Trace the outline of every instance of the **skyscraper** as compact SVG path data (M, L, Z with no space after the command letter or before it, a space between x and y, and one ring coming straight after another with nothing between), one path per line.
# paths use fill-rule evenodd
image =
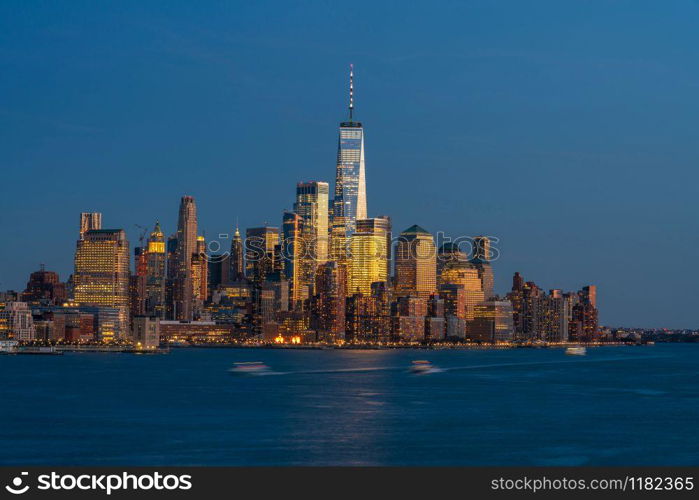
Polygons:
M243 242L237 225L231 244L231 250L229 259L230 261L230 273L229 275L230 281L237 281L242 280L245 276L243 249Z
M395 257L396 295L411 295L418 296L426 299L436 291L436 250L433 236L418 225L414 225L401 233L396 246Z
M597 304L596 295L597 289L596 285L589 285L582 288L581 294L580 294L584 302L589 303L593 308L597 308Z
M192 273L193 299L198 302L199 307L208 298L208 261L206 251L206 242L204 236L197 236L195 251L192 257Z
M577 303L573 306L570 333L571 340L582 341L596 341L599 334L598 313L596 295L596 285L590 285L585 287L577 293L578 298Z
M147 247L141 246L134 247L135 273L130 276L129 292L130 296L130 316L144 315L146 311L146 303L147 297L146 293L147 287Z
M102 228L102 214L97 212L91 213L86 213L84 212L80 214L80 239L82 239L85 232L89 230L98 230Z
M328 259L328 221L329 187L327 182L311 181L297 184L296 199L294 210L303 219L304 233L304 238L308 239L306 246L316 265L324 264Z
M280 266L277 260L278 256L277 252L279 243L279 228L264 226L265 227L249 228L246 231L246 238L244 243L247 277L257 284L262 282Z
M164 234L161 229L158 221L148 240L146 260L146 314L150 316L156 316L164 319L165 281L165 247Z
M451 287L456 286L462 288L463 292L464 308L465 319L470 321L474 319L475 306L485 300L482 282L475 266L471 262L455 258L448 261L444 264L438 277L440 294L444 292L454 293Z
M465 262L468 261L468 255L460 247L459 243L450 241L441 245L437 254L437 275L439 276L446 264L452 261L461 261Z
M587 342L596 340L599 334L598 319L598 311L595 306L596 288L593 284L577 292L564 293L558 289L550 290L548 295L532 281L524 282L523 277L518 273L514 274L512 291L508 294L508 298L512 303L515 338L525 340L542 340L552 342L581 341Z
M332 242L334 255L341 251L350 235L355 231L357 219L367 219L366 181L365 176L364 141L363 128L361 123L354 121L353 116L354 106L353 69L351 65L350 73L349 121L340 123L339 132L335 187L333 205L332 237L336 240Z
M312 181L297 184L294 212L300 216L302 221L301 228L301 243L300 278L301 282L309 291L314 288L317 267L328 261L328 225L329 187L327 182Z
M78 304L88 306L101 306L114 308L118 310L118 322L113 331L105 333L102 337L109 339L127 335L129 324L129 245L124 231L120 229L87 230L78 242L75 257L75 268L73 277L74 287L74 299Z
M350 255L347 292L348 296L358 293L371 294L372 283L388 281L388 266L386 238L390 230L390 221L385 218L374 218L357 220L357 230L350 238Z
M324 340L338 340L343 338L345 326L345 315L346 283L345 268L334 261L330 261L319 266L316 276L315 293L312 311L313 315L311 320L312 328L316 329Z
M293 308L299 308L299 303L308 298L308 282L305 278L304 267L305 254L304 235L304 219L297 213L288 211L283 213L282 238L282 254L285 260L284 270L284 274L291 286L291 303Z
M491 299L494 295L494 276L492 266L490 263L491 255L491 250L490 239L486 236L476 236L473 240L473 249L471 262L477 270L482 283L484 294L486 299Z
M192 275L192 257L196 251L197 246L197 217L196 206L193 196L183 196L180 202L177 233L177 245L175 253L174 300L174 313L175 319L184 320L192 320L192 301L194 293Z

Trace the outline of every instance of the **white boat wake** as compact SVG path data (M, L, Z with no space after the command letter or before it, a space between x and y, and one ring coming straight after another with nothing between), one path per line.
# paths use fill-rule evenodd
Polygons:
M548 361L539 361L496 363L460 366L440 367L435 366L425 373L433 374L454 371L477 370L482 369L545 365L574 364L600 363L609 362L632 361L650 359L657 359L667 357L665 356L645 356L643 357L620 357L593 359L595 358L554 360ZM410 366L379 366L377 367L367 367L332 369L277 371L266 370L254 373L247 373L247 375L256 376L295 375L328 374L363 373L397 371L403 371L407 373L411 373Z

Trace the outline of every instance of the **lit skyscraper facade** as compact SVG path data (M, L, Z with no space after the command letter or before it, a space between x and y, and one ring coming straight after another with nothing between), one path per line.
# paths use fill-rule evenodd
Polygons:
M412 295L427 298L436 292L436 250L433 236L418 225L414 225L401 233L396 245L395 258L396 291L397 295Z
M329 184L325 182L311 181L313 182L297 183L296 200L293 210L303 219L304 237L308 239L307 244L308 253L314 259L316 266L325 263L328 259L328 229Z
M294 212L301 217L301 229L300 254L299 268L301 284L310 292L314 286L317 267L328 261L328 242L329 238L328 225L329 189L328 183L313 181L297 184Z
M148 240L146 258L146 314L150 316L164 317L165 285L165 263L166 259L164 235L157 221L155 227Z
M193 297L200 307L206 299L208 295L208 261L206 253L206 242L204 236L198 236L196 242L196 248L192 258L192 275Z
M177 233L177 245L175 253L174 278L174 313L175 319L184 320L192 320L192 302L194 293L192 275L192 258L197 248L197 213L194 198L190 196L182 196L179 211Z
M288 211L283 214L282 237L282 254L285 260L284 267L284 275L289 282L291 287L291 303L294 308L299 307L299 302L308 298L308 283L304 271L304 254L305 250L304 239L304 219L297 213Z
M326 340L338 340L343 338L345 326L346 277L344 274L346 269L333 260L319 266L316 276L315 293L313 304L313 323L312 327L318 330L322 338Z
M243 242L238 228L237 226L231 244L231 250L229 259L230 261L230 271L229 275L230 281L237 281L242 280L245 276L243 248Z
M357 219L367 219L367 210L364 141L364 137L362 124L353 120L354 99L353 92L353 72L351 68L350 73L350 88L349 121L340 123L335 186L333 205L332 237L337 240L332 242L334 254L341 252L349 236L355 231Z
M350 238L350 252L351 256L349 264L348 288L347 292L348 296L358 293L371 294L373 282L388 282L387 235L390 231L390 222L384 218L376 218L372 219L365 219L357 221L358 230Z
M485 300L482 281L475 266L470 262L458 259L454 259L446 262L442 268L438 277L441 294L443 288L446 291L450 291L452 286L456 286L462 289L465 311L465 319L470 321L474 319L475 307Z
M106 229L102 230L89 230L84 233L82 239L77 241L77 248L75 256L75 268L73 277L74 287L74 299L78 304L88 306L101 306L114 308L118 310L118 322L114 331L105 333L102 337L108 340L127 335L129 326L129 245L124 231L120 229Z

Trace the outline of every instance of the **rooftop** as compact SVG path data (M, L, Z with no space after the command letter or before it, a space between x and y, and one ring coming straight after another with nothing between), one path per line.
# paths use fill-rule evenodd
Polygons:
M412 226L403 231L401 234L431 234L423 228L418 225L412 225Z

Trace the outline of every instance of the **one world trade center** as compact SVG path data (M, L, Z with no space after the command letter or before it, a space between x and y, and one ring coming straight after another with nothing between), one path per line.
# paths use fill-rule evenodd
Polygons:
M335 187L332 214L333 218L332 233L334 240L333 245L337 250L356 229L356 220L367 219L367 211L364 147L364 137L362 123L353 120L354 102L353 67L350 66L349 120L340 124L338 146Z

